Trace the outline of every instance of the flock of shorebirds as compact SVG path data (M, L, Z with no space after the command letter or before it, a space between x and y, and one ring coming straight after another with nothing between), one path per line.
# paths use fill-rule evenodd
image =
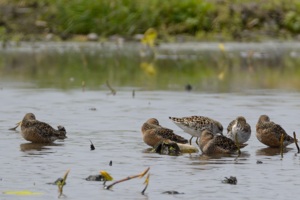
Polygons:
M233 153L247 145L246 143L249 139L251 135L251 128L244 117L240 116L230 122L227 128L227 136L223 135L223 127L221 123L208 117L202 116L192 116L180 118L174 117L169 117L176 125L192 136L189 141L179 135L175 134L173 130L166 128L160 125L157 119L153 118L148 119L141 127L144 142L149 146L154 147L162 142L184 144L188 143L191 145L193 137L197 138L196 142L203 154ZM51 143L58 139L63 139L67 138L65 128L59 125L57 130L44 122L38 121L33 113L27 113L20 123L22 136L26 140L36 143ZM271 121L267 115L261 115L256 125L256 136L259 141L267 146L277 148L281 146L284 147L295 142L294 138L288 135L284 129L279 125Z
M192 136L189 141L179 135L175 134L173 130L164 127L160 125L157 119L153 118L148 119L141 127L144 142L148 145L154 147L161 142L174 142L180 144L185 144L189 143L191 145L192 137L197 137L196 142L203 154L224 154L233 153L247 145L246 143L249 139L251 135L251 128L244 117L240 116L230 122L227 128L227 136L223 135L223 127L221 123L208 117L202 116L191 116L189 117L184 117L180 118L174 117L169 117L176 125ZM256 138L262 143L270 147L278 148L282 145L284 147L295 142L293 137L289 136L286 132L280 125L270 121L270 118L266 115L261 115L256 125Z

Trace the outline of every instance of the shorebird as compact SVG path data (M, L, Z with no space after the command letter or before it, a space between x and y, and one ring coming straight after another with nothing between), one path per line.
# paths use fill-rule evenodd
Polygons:
M184 130L184 132L188 133L192 136L189 141L190 145L193 137L197 137L196 143L198 144L198 137L201 137L201 134L204 129L208 129L209 130L214 134L216 135L217 134L224 135L222 134L223 130L223 127L220 122L217 121L207 117L201 116L193 116L189 117L184 117L180 118L174 117L169 117L177 126Z
M230 139L222 135L215 135L210 131L206 129L203 131L198 143L201 150L203 154L226 154L235 153L238 149L238 148L235 143ZM242 148L246 146L248 144L240 144L239 147Z
M180 136L175 134L172 129L165 128L161 126L160 125L157 119L153 118L149 118L142 126L141 129L143 136L143 141L148 145L153 147L157 145L160 142L164 141L169 142L173 142L185 144L189 141Z
M238 142L240 144L244 143L248 141L251 135L251 129L250 125L246 122L246 120L243 116L239 116L234 120L230 122L227 128L227 137L234 141L234 142Z
M38 121L33 113L27 113L24 117L21 123L21 132L24 139L30 141L34 143L51 143L56 140L59 139L63 139L67 138L66 135L66 131L63 126L58 126L58 131L53 128L48 124L44 122Z
M281 134L283 134L283 146L287 146L293 143L294 143L294 138L288 135L284 129L279 125L269 120L271 119L266 115L261 115L256 125L256 136L259 141L264 144L270 147L280 147L280 142Z

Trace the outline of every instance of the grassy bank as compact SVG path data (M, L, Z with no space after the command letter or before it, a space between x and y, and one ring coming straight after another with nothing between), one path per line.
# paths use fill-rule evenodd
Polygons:
M71 0L0 0L0 34L1 40L4 40L16 38L21 40L36 39L45 39L45 34L52 33L57 40L66 39L72 39L76 35L85 35L89 33L96 33L104 39L113 35L118 35L127 38L132 38L137 34L144 33L148 28L153 27L158 31L160 40L173 41L176 39L187 39L191 38L197 40L218 40L258 41L266 38L285 39L297 39L300 29L300 4L299 0L199 0L171 0L167 1L155 0Z

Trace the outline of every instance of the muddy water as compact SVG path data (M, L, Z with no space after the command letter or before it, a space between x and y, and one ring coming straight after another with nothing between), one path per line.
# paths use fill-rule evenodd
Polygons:
M42 194L31 196L23 196L22 199L55 199L58 195L57 186L46 184L55 181L58 177L62 177L67 169L71 169L64 191L64 199L207 199L214 199L226 197L232 199L291 199L300 195L299 186L299 175L300 157L294 145L289 146L285 151L283 159L281 159L279 151L267 148L255 138L255 124L260 114L268 114L272 120L281 124L289 134L295 131L299 136L300 94L296 93L273 90L249 90L239 93L216 93L149 91L136 91L134 99L130 88L119 89L116 95L108 95L106 91L88 91L83 92L79 89L65 91L53 89L38 89L29 84L24 88L24 84L9 86L3 84L0 93L1 101L0 124L0 192L0 199L12 199L21 198L14 195L3 194L4 191L17 190L28 190ZM235 162L235 156L221 157L209 157L201 155L201 153L187 154L175 157L146 152L148 146L143 143L140 131L141 124L151 117L156 117L162 125L175 130L177 134L189 138L187 134L182 131L168 119L168 116L188 116L191 115L202 115L209 116L218 120L226 127L230 121L239 115L245 116L252 128L252 134L247 147L242 150L242 154ZM64 125L67 131L68 138L64 141L58 141L51 145L34 145L24 140L20 134L20 130L14 131L8 131L28 112L33 112L39 120L48 122L53 126ZM89 182L84 180L88 175L98 174L100 170L107 170L116 180L142 172L146 167L150 167L150 183L145 195L141 195L144 179L137 179L115 185L111 191L104 190L101 182ZM222 184L224 177L235 176L238 181L237 185ZM161 194L169 190L174 190L184 194L175 195ZM90 139L94 143L96 150L90 151ZM258 159L263 164L257 164ZM113 163L110 167L109 161Z

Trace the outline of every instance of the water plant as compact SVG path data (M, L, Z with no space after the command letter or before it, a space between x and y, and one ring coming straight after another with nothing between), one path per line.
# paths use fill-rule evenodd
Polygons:
M283 143L284 139L284 134L281 134L280 139L280 148L281 160L283 157L283 151L284 147Z
M294 131L293 133L294 141L298 151L297 150L298 155L300 153L300 149L298 145L298 141L296 137L296 133Z
M59 197L63 195L63 188L66 184L66 180L70 171L70 170L71 169L67 170L65 174L64 175L64 176L61 181L57 181L56 183L58 187L59 195Z

